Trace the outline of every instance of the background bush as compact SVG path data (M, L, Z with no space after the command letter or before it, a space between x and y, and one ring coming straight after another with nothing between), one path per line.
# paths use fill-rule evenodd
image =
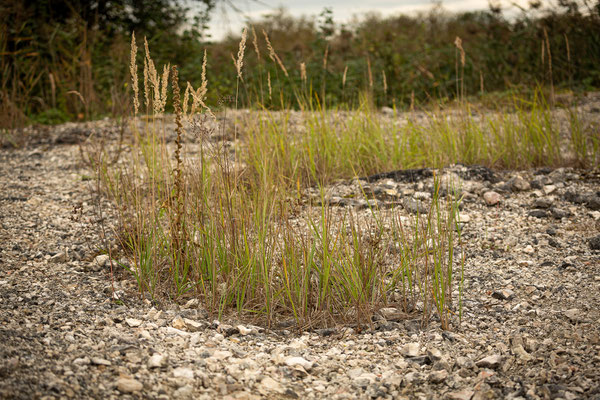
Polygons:
M457 95L457 50L453 42L458 35L465 50L464 83L467 95L530 88L538 85L577 90L586 90L600 87L600 2L583 4L561 0L556 5L546 6L533 2L530 8L509 19L500 9L452 14L438 7L414 17L367 15L352 24L337 24L331 11L326 9L316 18L292 17L280 10L253 23L261 55L260 61L253 49L251 32L246 53L244 78L238 106L263 105L270 108L297 107L298 96L308 96L328 106L355 105L360 94L366 94L374 105L403 107L424 102L452 99ZM185 3L166 0L139 1L131 0L112 1L109 8L102 2L72 1L32 1L6 0L0 6L0 116L0 127L16 127L28 122L55 123L66 120L95 118L107 114L120 115L129 108L128 75L130 33L134 31L140 40L146 35L158 66L167 60L181 66L181 81L199 82L204 48L208 51L209 104L215 105L222 99L235 94L236 87L231 55L237 53L239 37L229 37L220 42L212 42L203 35L214 0L201 0L203 13L190 21ZM263 28L289 72L289 78L270 60L262 32ZM299 63L305 63L309 80L302 82ZM273 96L267 96L267 78L270 74ZM345 86L341 81L347 67Z

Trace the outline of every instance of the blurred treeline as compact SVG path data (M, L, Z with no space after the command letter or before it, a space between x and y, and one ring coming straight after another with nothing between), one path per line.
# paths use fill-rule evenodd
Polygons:
M532 1L527 9L510 14L499 8L452 15L439 6L419 15L383 17L376 14L364 16L346 25L335 23L335 15L326 9L317 17L291 17L281 10L252 23L249 32L244 61L243 79L238 88L232 55L237 56L240 37L229 37L220 42L212 42L203 33L215 0L196 1L194 10L203 12L190 20L189 4L168 0L124 0L107 2L5 0L0 7L0 43L2 79L0 87L0 124L6 127L33 121L48 123L126 113L130 104L129 71L131 31L135 31L140 48L146 35L154 59L160 65L167 62L180 65L182 85L187 81L199 86L204 49L208 54L208 104L216 106L238 93L238 107L265 106L270 108L295 107L309 99L328 106L355 105L359 98L368 98L374 105L404 108L417 104L454 99L460 91L469 97L493 92L524 91L540 86L573 91L589 90L600 87L600 2L560 0L556 5ZM263 30L286 68L288 76L270 59ZM463 66L454 40L460 36L465 54ZM302 76L300 63L305 63L306 79ZM259 59L254 46L254 32L260 55ZM138 62L143 56L143 50L138 53Z

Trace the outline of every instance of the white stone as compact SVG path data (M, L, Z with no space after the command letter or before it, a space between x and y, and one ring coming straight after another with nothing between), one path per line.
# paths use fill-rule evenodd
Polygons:
M497 354L493 355L491 355L480 360L475 363L478 367L483 368L490 368L494 369L498 367L499 367L502 362L502 356Z
M291 367L297 366L298 365L303 367L306 371L310 371L313 367L313 363L307 360L302 357L290 357L286 359L285 360L285 364Z
M554 192L557 188L555 185L545 185L543 188L544 193L547 195L548 195Z
M251 333L252 331L252 329L250 328L248 328L242 325L238 325L237 328L241 335L245 336Z
M174 369L172 373L175 378L181 378L188 379L192 380L194 377L194 373L192 369L184 367L179 367L175 369Z
M188 331L193 332L197 332L201 330L202 328L202 324L194 320L193 320L186 318L184 319L183 320L184 324L187 328Z
M128 378L120 378L119 380L118 378L116 385L118 390L124 393L127 393L139 391L143 389L143 384L138 381L134 379Z
M159 368L165 365L166 361L166 357L164 355L157 353L156 353L148 359L148 367L151 368Z
M128 326L133 327L139 327L142 323L144 321L137 319L132 318L128 318L124 321L126 322Z
M420 351L420 347L419 343L412 342L414 343L409 343L402 347L403 348L399 351L403 356L410 357L416 357L419 355Z

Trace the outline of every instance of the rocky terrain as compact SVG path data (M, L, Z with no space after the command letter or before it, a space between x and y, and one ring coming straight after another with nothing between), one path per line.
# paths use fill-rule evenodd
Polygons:
M110 260L99 254L105 215L97 211L109 209L94 193L94 184L75 144L89 135L93 125L107 130L107 124L70 124L55 128L21 149L0 149L0 398L82 398L215 399L301 398L496 399L569 399L600 398L600 178L599 172L568 169L494 172L482 167L453 166L440 173L458 182L463 196L461 218L466 257L463 323L446 332L434 323L422 328L420 320L397 319L394 308L382 310L370 329L358 332L348 325L299 333L284 326L269 330L230 318L216 322L193 299L184 304L155 304L137 297L133 277L116 270L114 284L110 277ZM431 198L432 170L395 171L334 184L328 194L335 207L363 208L368 200L410 215ZM112 301L113 287L119 301Z

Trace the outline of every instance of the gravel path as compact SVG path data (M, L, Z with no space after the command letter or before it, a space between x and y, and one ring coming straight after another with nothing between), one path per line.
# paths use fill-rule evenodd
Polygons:
M121 302L111 302L112 291L108 263L98 255L100 222L93 210L94 201L76 145L55 139L16 150L0 149L0 398L150 398L218 398L241 399L268 398L366 398L483 399L506 398L549 399L600 398L600 239L598 235L600 177L589 172L565 170L498 174L497 183L459 166L449 172L463 179L466 252L464 321L454 332L442 332L435 323L422 330L418 321L395 319L393 309L373 324L373 330L359 334L347 326L298 334L281 328L273 331L235 321L215 322L193 302L160 307L137 298L131 278L118 273L114 286ZM371 182L349 182L332 188L333 194L346 208L357 185L371 185L372 193L406 199L427 199L428 178L416 184L393 174Z

